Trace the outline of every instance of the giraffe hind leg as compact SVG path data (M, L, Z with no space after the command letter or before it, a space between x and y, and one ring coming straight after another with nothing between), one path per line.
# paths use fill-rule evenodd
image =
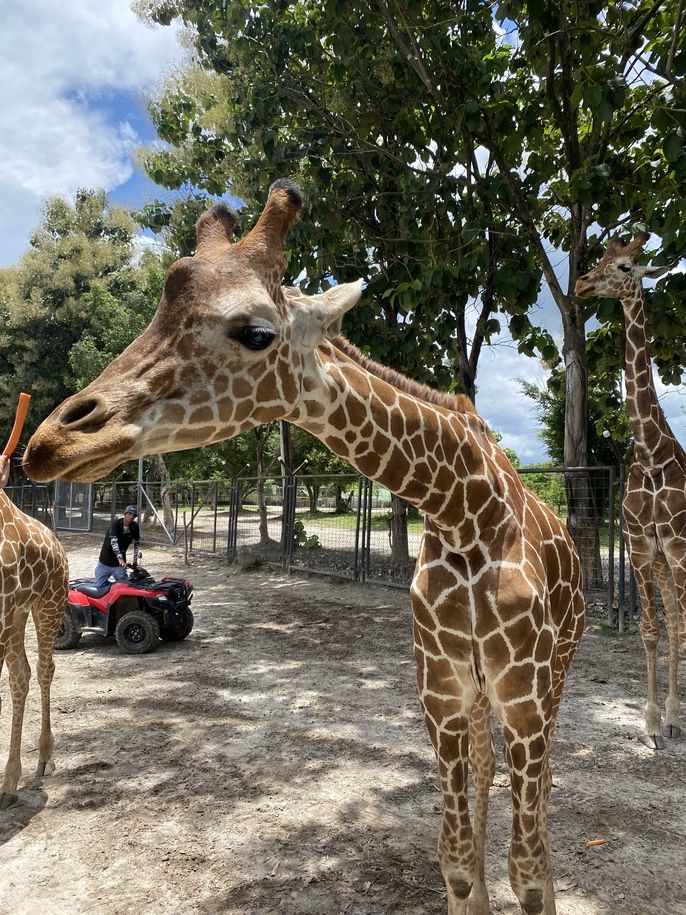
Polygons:
M660 556L656 561L655 568L656 577L665 607L665 619L669 644L669 662L668 691L665 703L665 712L662 730L663 736L673 739L681 736L680 705L678 690L679 647L679 608L686 590L686 573L678 567L671 567L666 559Z
M489 793L494 779L496 762L491 729L491 711L489 699L483 693L477 699L472 709L469 722L469 754L470 766L475 792L475 805L473 829L476 858L476 874L468 900L466 911L467 915L489 915L490 910L489 899L485 881L485 843Z
M17 787L21 772L21 742L26 699L28 694L31 671L26 654L24 643L25 628L28 610L17 606L14 612L11 623L3 634L7 650L6 655L12 703L12 719L9 754L0 788L0 810L14 805L18 799Z
M645 730L640 739L643 744L654 750L664 749L665 743L661 731L661 713L657 695L657 649L660 633L660 627L656 612L654 588L652 573L652 562L640 565L635 562L635 552L632 556L637 590L641 604L640 631L646 655L647 683L647 694L645 710Z

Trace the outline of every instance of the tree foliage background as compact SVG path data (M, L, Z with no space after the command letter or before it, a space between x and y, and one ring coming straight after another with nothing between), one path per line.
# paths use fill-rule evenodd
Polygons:
M254 208L276 176L291 175L301 183L310 207L291 237L290 273L304 272L310 287L362 275L369 283L365 303L345 326L349 336L382 361L439 387L478 395L477 369L480 350L506 325L522 352L564 369L564 463L581 467L589 461L589 357L602 404L616 408L622 351L619 304L577 301L573 291L576 280L598 257L610 233L646 229L661 237L663 258L684 252L686 21L683 0L549 0L373 1L303 0L293 3L252 0L139 0L140 13L162 25L180 17L188 27L196 62L167 82L150 109L159 134L170 146L148 152L143 161L152 179L171 188L190 186L217 195L229 188ZM657 367L665 381L679 381L685 361L684 274L675 274L650 299ZM585 534L595 526L588 479L569 475L568 526L585 553ZM532 308L544 279L563 326L559 341L538 326ZM590 320L601 324L587 341ZM585 562L587 578L601 574Z
M364 303L347 318L347 335L374 357L440 388L465 391L478 399L478 363L482 348L507 329L525 356L541 357L551 369L551 394L564 399L557 433L565 463L578 466L588 462L594 434L606 426L623 436L618 381L622 350L621 310L615 302L579 302L572 293L576 277L597 259L609 234L646 228L660 238L662 260L684 253L686 18L683 0L612 2L520 0L411 3L407 0L263 2L251 0L138 0L140 14L161 26L182 18L194 54L188 66L170 77L150 104L161 145L141 152L141 161L155 182L179 192L172 205L153 201L136 217L163 234L172 256L193 253L193 224L209 197L230 193L246 206L244 225L262 205L271 180L287 174L302 184L308 207L289 237L289 272L310 290L362 275L368 282ZM166 260L154 255L132 260L134 224L129 214L109 206L101 191L81 191L74 202L49 200L29 251L18 267L0 272L0 306L5 316L0 344L0 387L7 426L21 387L33 392L32 424L100 369L140 329L155 305ZM673 274L649 295L654 355L663 380L677 383L686 360L684 274ZM209 474L230 466L236 472L249 461L238 445L227 444L200 456L174 458ZM562 331L555 339L541 326L535 306L544 289L558 308ZM586 405L589 383L594 407Z

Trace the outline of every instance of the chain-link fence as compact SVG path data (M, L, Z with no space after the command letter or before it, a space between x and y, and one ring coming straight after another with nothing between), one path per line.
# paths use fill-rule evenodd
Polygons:
M69 491L33 485L6 488L7 494L24 510L61 529L81 529L87 518L92 531L104 534L113 518L120 516L128 504L138 505L143 543L182 546L189 552L210 552L246 562L267 562L284 569L323 574L353 580L409 587L424 525L422 514L375 483L358 475L285 475L281 476L245 477L224 480L147 483L126 482L90 484L73 491L69 505ZM587 604L592 615L605 615L607 622L622 631L630 625L636 608L635 591L621 533L622 471L612 467L564 468L522 468L523 481L570 527L581 555ZM569 486L570 478L576 477L576 486Z

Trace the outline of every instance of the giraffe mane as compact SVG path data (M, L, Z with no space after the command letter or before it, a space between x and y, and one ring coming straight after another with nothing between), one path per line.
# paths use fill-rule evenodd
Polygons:
M395 370L380 364L363 355L359 349L343 336L337 336L331 341L335 347L371 374L387 382L405 393L431 404L437 405L458 413L476 414L476 410L472 401L468 396L461 394L454 395L436 390L425 384L412 380Z

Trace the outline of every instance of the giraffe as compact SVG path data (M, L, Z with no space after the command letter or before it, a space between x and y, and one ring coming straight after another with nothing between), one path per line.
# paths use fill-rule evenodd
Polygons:
M596 296L618 298L623 308L625 327L625 401L634 440L633 457L623 498L624 530L642 608L640 628L647 664L647 700L645 710L645 731L641 739L650 749L665 749L664 737L675 738L680 735L680 706L678 692L679 645L686 646L686 454L671 430L659 403L653 381L642 277L658 278L670 270L671 266L640 266L635 259L650 235L642 232L625 246L614 238L597 267L578 279L575 292L581 299ZM660 632L655 603L654 580L658 583L663 598L669 645L669 682L663 729L657 688L656 658Z
M25 469L35 479L96 479L126 458L164 450L178 450L225 439L270 420L283 418L309 431L364 474L421 509L426 519L411 592L418 690L437 759L445 806L437 848L451 915L481 915L490 911L484 875L484 849L488 795L495 769L490 713L492 707L504 731L514 810L509 862L510 881L525 913L555 914L547 828L551 741L565 676L584 626L579 560L564 525L526 487L467 398L442 394L367 359L339 333L342 317L361 297L360 283L340 284L312 297L282 287L284 238L302 203L294 183L282 178L273 184L264 209L251 232L235 244L230 241L236 215L220 204L198 220L196 254L171 265L160 305L148 329L87 388L64 402L38 427L25 452ZM477 789L473 824L467 803L468 767Z
M53 736L51 729L50 691L54 672L53 644L66 610L68 585L68 564L64 548L54 534L43 524L20 511L4 492L0 492L0 673L5 659L7 663L12 703L12 719L9 754L0 788L0 809L10 807L18 800L17 787L21 771L21 745L24 714L31 672L25 649L25 631L29 613L33 615L38 647L37 675L41 693L41 722L37 776L49 774L52 769Z

